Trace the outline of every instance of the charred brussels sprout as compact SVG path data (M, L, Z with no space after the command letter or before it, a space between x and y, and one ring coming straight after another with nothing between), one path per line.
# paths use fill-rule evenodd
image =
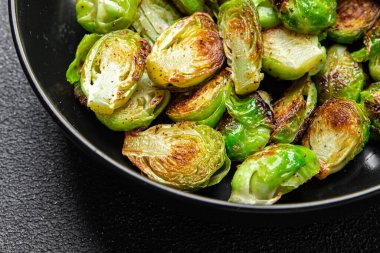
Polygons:
M319 101L321 104L330 98L341 97L349 98L355 100L359 99L359 95L362 90L365 83L365 76L362 67L359 63L354 62L351 55L345 46L339 45L334 45L328 50L327 57L327 61L320 73L315 76L315 81L317 86L319 97Z
M319 165L317 157L312 151L305 147L288 144L279 144L277 145L269 146L250 156L239 166L232 180L232 191L229 201L231 202L255 205L271 205L280 199L282 195L287 193L297 188L306 182L319 172Z
M374 25L371 30L369 30L365 37L364 42L366 46L367 52L369 59L369 71L372 78L376 81L380 81L380 18L379 18Z
M170 92L168 91L160 90L154 87L147 74L144 74L142 78L138 83L137 88L135 92L125 105L117 109L111 115L103 114L96 114L97 118L110 129L116 131L129 131L141 127L148 127L153 120L162 112L168 103L170 98Z
M223 65L225 58L222 42L218 32L217 26L209 15L205 13L197 12L191 16L180 20L175 23L160 35L152 49L152 53L148 56L146 68L150 78L156 84L164 88L170 88L171 85L178 88L184 88L196 85L213 75Z
M203 0L172 0L172 1L181 12L186 15L190 15L196 12L205 11L205 1Z
M253 0L258 3L256 5L259 16L260 24L262 29L268 29L277 26L280 22L277 12L273 7L270 1L271 0Z
M95 43L89 52L83 66L81 80L81 88L87 98L87 106L96 113L105 114L112 114L114 110L125 104L132 95L136 88L137 84L143 73L145 64L145 60L150 50L149 44L137 34L129 30L120 30L108 34L104 36Z
M122 153L145 174L151 179L157 182L179 189L189 191L195 190L216 184L227 174L230 168L230 161L226 155L224 141L222 135L218 132L210 127L187 122L170 125L156 125L143 132L131 132L126 134Z
M319 44L318 36L298 34L283 28L274 28L264 31L263 37L264 44L263 65L263 70L267 73L274 77L285 80L297 80L306 74L313 75L319 72L323 65L326 59L326 51L324 47Z
M337 20L335 24L329 29L328 34L329 38L339 43L347 43L349 44L354 42L361 38L366 31L372 26L380 14L380 3L378 3L378 0L338 0L337 16Z
M72 84L74 84L80 81L81 75L82 67L85 61L87 55L90 50L97 40L99 40L102 36L103 35L93 34L86 34L82 39L78 46L76 51L75 58L71 64L70 65L66 73L66 77L68 82Z
M138 8L137 13L136 19L132 25L135 30L143 37L153 44L162 32L166 30L167 28L181 17L177 10L172 6L165 0L142 0Z
M309 148L315 152L321 165L321 169L317 177L322 180L331 174L339 171L360 152L368 140L369 134L370 121L365 114L362 107L353 100L344 98L335 98L328 101L318 108L307 132L303 139L303 145Z
M170 119L174 121L195 121L199 123L215 127L224 113L226 108L224 102L224 95L226 83L228 79L229 73L228 71L223 71L198 90L189 94L180 94L171 102L166 112Z
M272 0L277 8L279 12L279 18L283 23L285 27L289 29L299 33L310 34L318 34L327 28L335 23L336 19L336 6L337 8L336 0L318 0L314 1L308 0Z
M85 29L90 32L95 33L106 33L117 30L128 28L131 24L134 21L139 1L140 0L109 0L105 1L91 0L76 0L76 10L77 20L80 25Z
M317 90L314 83L311 80L309 76L306 76L301 79L293 82L292 86L285 92L284 96L275 103L273 107L275 128L271 138L272 142L279 143L290 143L297 142L302 136L307 126L308 119L315 108L317 103Z
M260 83L264 76L261 72L262 61L263 45L260 25L259 23L258 14L251 0L231 0L224 3L220 8L218 19L218 23L221 36L223 39L224 50L228 60L228 64L231 68L232 73L231 77L234 82L236 91L237 94L242 95L248 94L258 89Z
M266 95L261 91L256 92L243 99L240 98L233 94L232 87L229 83L227 87L226 98L226 106L229 114L220 122L217 128L223 135L225 140L227 152L230 159L234 161L242 161L251 154L264 147L268 143L273 127L272 123L273 115L269 104L265 101Z
M377 83L373 84L366 90L361 93L361 103L364 107L371 121L371 131L374 137L378 139L380 138L380 83Z

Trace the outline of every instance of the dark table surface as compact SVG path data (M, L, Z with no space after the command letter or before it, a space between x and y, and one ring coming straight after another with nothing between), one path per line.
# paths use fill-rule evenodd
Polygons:
M223 222L210 221L188 216L175 210L158 200L154 201L135 191L135 187L118 174L101 167L93 162L64 136L59 128L38 101L23 73L17 58L11 37L9 26L6 0L1 0L0 8L0 152L0 252L95 252L162 251L253 251L341 251L378 251L380 243L380 204L375 200L359 214L342 211L337 218L319 217L325 221L308 224L297 224L301 227L259 227L252 225L236 225Z

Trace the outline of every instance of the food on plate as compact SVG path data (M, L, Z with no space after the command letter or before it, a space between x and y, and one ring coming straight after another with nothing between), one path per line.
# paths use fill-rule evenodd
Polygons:
M317 176L319 179L323 179L330 175L339 171L361 151L369 139L370 122L362 107L353 100L345 98L335 98L329 100L318 108L307 132L302 141L303 145L314 151L318 158L321 166L321 169Z
M225 58L222 41L219 35L218 28L212 18L207 13L198 12L190 16L177 21L161 34L154 45L151 52L147 58L146 68L150 78L157 85L164 88L174 87L178 90L198 85L217 72L223 65Z
M224 3L220 8L218 18L218 24L223 43L225 53L227 58L227 62L231 70L231 78L235 85L236 93L240 95L246 95L258 89L260 83L264 76L261 72L263 48L263 44L258 14L252 1L250 0L231 0Z
M89 32L94 33L106 33L117 30L126 29L131 25L135 18L139 1L140 0L109 0L105 1L91 0L76 0L76 10L77 20L80 25Z
M309 180L319 172L319 164L316 155L306 147L289 144L279 144L275 145L270 145L250 156L238 167L234 175L231 183L232 187L231 195L229 199L230 202L257 205L270 205L278 201L282 195L287 193L297 188Z
M299 80L293 81L291 86L279 100L273 105L274 121L274 125L275 127L270 140L275 143L295 143L302 137L304 132L307 128L309 119L317 104L317 90L315 84L308 75L306 75Z
M166 113L170 119L176 122L181 121L194 121L200 124L208 125L211 127L215 127L218 123L226 109L224 100L225 94L226 84L229 78L230 72L223 70L206 84L194 92L184 93L178 94L171 102L166 111Z
M270 105L270 101L266 101L268 96L264 91L258 91L250 95L243 99L238 97L234 92L231 82L228 84L225 101L228 113L220 123L217 128L224 136L228 157L233 161L242 161L247 157L262 148L266 146L270 138L271 133L273 129L273 114Z
M285 80L297 80L307 73L310 75L314 75L320 71L326 59L326 52L325 47L322 46L318 40L318 36L314 35L306 35L298 33L279 27L266 30L263 33L264 50L263 59L263 70L273 77Z
M328 37L338 43L342 43L349 44L354 42L360 39L363 35L374 23L380 14L380 2L377 0L338 0L337 3L337 19L335 24L328 30Z
M380 139L380 83L378 82L373 84L369 86L369 88L362 92L361 93L361 104L365 109L371 121L371 136L372 136L377 139Z
M362 90L366 80L361 64L354 61L346 46L336 44L329 48L327 54L327 61L322 69L314 78L318 91L318 97L321 104L331 98L342 97L358 100L360 93Z
M151 179L155 181L181 190L192 191L216 184L222 180L227 174L230 168L230 161L226 154L223 136L219 132L208 126L204 125L198 125L192 122L183 122L174 124L163 124L154 126L142 132L126 132L122 153L145 174Z

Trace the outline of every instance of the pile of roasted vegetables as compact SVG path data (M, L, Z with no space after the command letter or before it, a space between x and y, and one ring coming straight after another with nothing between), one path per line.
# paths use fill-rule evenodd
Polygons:
M380 133L380 1L374 0L191 0L76 0L76 13L79 24L90 33L84 36L77 49L76 55L67 72L67 80L74 85L74 93L79 102L94 112L99 121L113 131L126 131L122 153L150 179L168 186L187 191L192 191L217 184L229 173L232 161L238 164L232 180L231 202L259 205L273 204L284 194L290 192L314 177L321 179L339 171L361 151L370 137L377 139ZM259 88L264 79L274 80L270 85L285 91L273 104L270 94ZM166 114L167 124L151 125L160 114Z

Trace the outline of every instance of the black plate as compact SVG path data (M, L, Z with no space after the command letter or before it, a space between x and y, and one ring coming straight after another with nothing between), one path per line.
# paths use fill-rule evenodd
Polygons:
M10 17L14 41L25 72L32 86L42 103L65 132L72 140L94 159L98 159L108 168L112 168L124 173L129 178L143 185L143 189L149 188L161 193L167 198L181 200L197 206L232 212L236 214L265 213L287 213L313 211L354 201L380 192L380 149L378 143L369 143L364 150L343 171L331 176L323 181L313 180L296 190L284 196L279 203L273 206L251 206L234 204L224 201L229 197L231 175L218 185L192 194L179 191L163 186L149 180L140 174L121 154L123 134L109 131L97 121L92 112L85 109L74 100L72 86L65 81L65 72L74 55L76 47L85 32L76 22L75 13L75 0L55 1L9 0Z

